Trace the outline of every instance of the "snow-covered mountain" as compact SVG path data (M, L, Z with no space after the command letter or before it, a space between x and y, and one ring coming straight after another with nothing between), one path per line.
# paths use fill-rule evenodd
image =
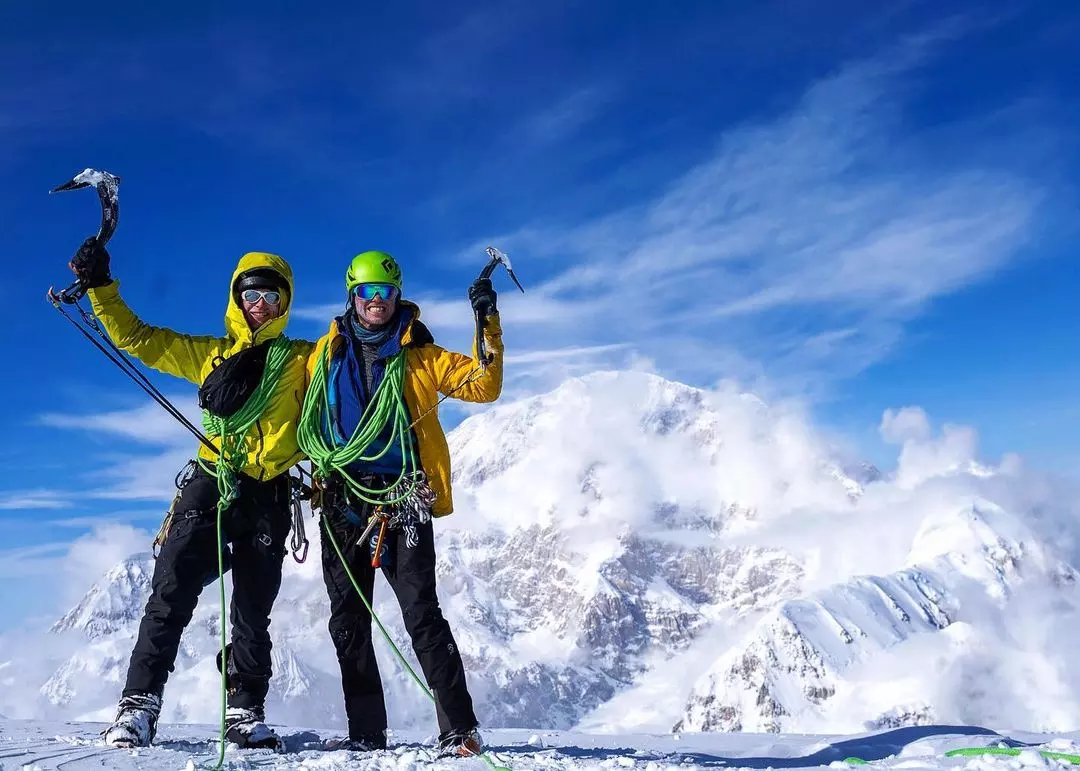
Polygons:
M1043 583L1047 589L1072 589L1078 576L1073 568L1050 555L1037 539L1000 508L984 501L937 520L924 522L911 549L912 566L882 576L860 576L799 599L785 601L765 616L746 639L722 656L696 686L676 730L781 731L787 726L822 719L813 713L846 685L849 689L856 683L846 677L856 664L872 662L877 653L908 643L914 637L942 631L958 621L989 618L987 604L1003 608L1016 590L1029 582ZM908 718L900 722L895 711L884 713L875 720L879 728L902 722L932 723L935 718L933 706L924 703L901 714Z
M574 379L545 395L498 407L464 421L451 435L456 513L436 523L441 597L465 659L480 718L486 726L607 730L863 730L868 727L994 715L1000 700L978 695L982 677L994 678L993 695L1032 674L1014 665L1020 654L1042 661L1042 678L1072 679L1079 666L1057 660L1053 639L1008 638L1009 621L1032 608L1055 605L1058 619L1071 619L1077 575L1045 528L1046 511L1014 491L1023 481L987 464L927 463L932 454L907 445L901 458L920 458L918 482L902 468L891 478L835 449L798 413L731 390L702 391L642 373L620 371ZM149 584L153 558L136 554L101 578L33 651L0 643L0 659L18 663L18 679L0 663L0 711L12 717L108 719L119 692ZM268 707L274 721L310 725L344 725L336 660L326 632L326 599L319 570L317 526L307 519L313 555L301 566L286 557L286 574L271 624L275 671ZM216 715L218 620L216 588L205 589L166 692L165 721L212 721ZM434 723L430 705L377 640L392 726L429 729ZM1075 705L1030 711L1010 727L1061 730ZM395 600L381 580L377 585L377 611L408 650ZM944 682L964 686L947 694Z
M57 633L73 630L80 630L91 640L107 636L139 622L143 606L150 591L153 568L148 555L139 555L123 562L110 570L96 583L92 586L80 602L53 625L50 631Z

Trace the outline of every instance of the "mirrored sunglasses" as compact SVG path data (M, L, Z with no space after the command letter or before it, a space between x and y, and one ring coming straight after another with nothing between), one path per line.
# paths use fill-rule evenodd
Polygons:
M383 283L363 283L356 286L354 290L354 295L365 302L369 302L379 295L386 302L394 301L399 296L399 291L397 287L391 284Z

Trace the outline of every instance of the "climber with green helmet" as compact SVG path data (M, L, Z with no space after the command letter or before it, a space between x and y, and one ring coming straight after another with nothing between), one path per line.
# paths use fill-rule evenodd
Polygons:
M322 540L322 567L331 606L329 629L340 664L349 735L340 748L366 750L386 747L387 716L371 635L370 605L376 568L380 566L402 609L405 626L435 702L441 752L446 755L475 755L483 751L458 645L440 609L436 592L436 559L432 521L453 512L448 444L436 412L441 395L472 402L493 402L501 394L503 365L502 333L491 280L479 279L469 288L470 301L484 323L482 334L490 359L486 362L439 347L420 318L419 306L403 298L402 270L396 260L386 252L368 251L354 257L346 272L347 305L308 360L309 384L297 437L301 447L311 460L326 534Z

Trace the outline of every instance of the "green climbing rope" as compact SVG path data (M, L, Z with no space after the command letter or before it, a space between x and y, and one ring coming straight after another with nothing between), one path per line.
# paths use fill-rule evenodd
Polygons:
M1080 765L1080 755L1023 747L971 747L951 750L945 753L946 757L965 756L975 756L988 754L997 755L1017 756L1025 752L1037 752L1044 758L1061 760Z
M223 767L225 759L225 718L227 707L227 697L226 672L228 668L226 658L227 643L225 610L226 600L224 582L224 575L222 517L223 509L219 506L217 512L216 526L219 579L219 597L221 610L220 629L221 654L222 660L221 671L220 716L221 714L220 730L219 754L217 764L213 767L216 771Z
M944 757L965 757L989 755L1017 756L1025 752L1036 752L1044 758L1064 761L1080 766L1080 755L1058 752L1030 747L1003 747L989 746L987 747L971 747L954 749L945 752ZM869 762L859 757L847 757L843 762L853 765L865 765Z
M419 463L412 445L410 416L403 394L407 353L404 348L387 360L384 377L367 405L355 430L345 445L337 446L327 439L330 429L328 368L331 352L328 343L317 361L306 397L297 431L298 444L311 461L315 476L325 479L335 472L340 476L353 496L369 504L388 506L401 502L411 496L418 482ZM347 467L358 462L373 462L383 457L395 444L400 448L403 463L398 478L383 488L368 488L348 473ZM366 454L373 443L387 432L389 427L389 438L382 450L372 454Z
M224 547L223 528L223 515L238 495L238 476L246 463L245 438L267 407L288 360L291 344L286 336L279 336L272 341L268 349L266 363L260 382L242 407L226 419L204 411L202 423L208 437L220 437L220 453L214 468L210 469L201 457L199 462L203 469L215 476L219 495L217 504L216 521L220 601L221 667L220 736L218 763L212 768L217 771L224 766L227 699L227 623L223 551Z

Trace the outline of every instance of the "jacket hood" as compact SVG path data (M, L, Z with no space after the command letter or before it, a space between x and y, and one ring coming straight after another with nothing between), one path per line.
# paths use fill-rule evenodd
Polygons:
M228 305L225 316L225 326L229 336L238 340L250 340L255 344L269 340L281 335L287 326L292 298L294 294L293 273L288 263L280 256L264 252L250 252L242 255L230 280ZM241 274L256 268L269 268L281 275L287 285L287 291L282 299L283 305L282 313L276 318L266 323L253 334L244 316L242 308L237 304L232 289Z

